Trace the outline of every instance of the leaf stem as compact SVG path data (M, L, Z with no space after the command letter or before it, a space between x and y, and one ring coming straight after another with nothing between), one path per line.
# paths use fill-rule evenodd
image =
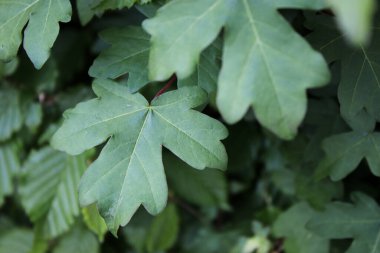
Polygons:
M164 87L157 92L153 99L157 98L158 97L169 89L173 83L177 80L176 75L173 75L165 85Z

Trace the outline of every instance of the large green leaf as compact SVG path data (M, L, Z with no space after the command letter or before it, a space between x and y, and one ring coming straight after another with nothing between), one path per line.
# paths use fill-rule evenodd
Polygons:
M275 8L261 1L242 0L237 2L230 17L227 21L223 54L223 63L218 85L217 105L227 122L234 123L242 118L251 104L260 123L281 137L289 140L294 137L306 111L306 89L320 86L328 82L329 76L328 68L321 55L313 50L292 28L280 15Z
M278 237L284 237L285 239L284 248L287 253L329 253L329 241L319 236L312 233L305 228L306 224L311 218L315 216L317 212L310 207L307 203L302 202L293 206L279 216L274 225L274 234Z
M315 215L308 224L307 226L310 230L327 239L353 239L353 241L346 253L361 253L365 252L372 253L380 253L380 246L379 242L380 238L380 209L377 203L369 197L361 193L356 193L352 195L353 203L335 202L328 204L325 211Z
M29 57L36 68L40 69L47 60L49 56L49 52L55 41L59 32L59 22L69 22L71 18L71 5L69 0L62 0L58 1L52 0L22 0L16 1L0 0L0 60L9 60L16 55L22 40L21 33L27 23L28 24L24 32L24 47Z
M175 72L180 79L187 78L192 74L199 59L200 53L216 38L225 22L230 6L230 0L173 0L158 10L157 15L153 18L144 22L143 26L152 36L152 47L150 53L149 65L150 79L161 81L168 79Z
M67 231L74 222L74 218L79 214L79 206L77 193L77 189L80 178L86 167L84 155L73 157L61 152L56 151L49 147L46 147L40 150L32 152L22 169L20 192L23 205L30 218L33 222L42 227L43 236L47 238L53 238Z
M18 152L15 142L9 142L7 143L0 143L0 176L1 174L0 181L0 207L2 204L5 196L12 194L13 190L13 180L15 176L19 172L20 168L20 164Z
M355 131L331 136L323 141L323 148L326 154L326 156L321 162L318 167L318 172L319 178L329 174L332 180L336 181L340 180L356 169L362 159L366 158L370 169L373 174L380 177L380 158L379 154L380 150L380 133L375 132L373 133Z
M127 224L141 203L151 214L157 214L165 207L167 198L167 187L162 163L161 150L163 145L191 166L201 170L206 167L215 168L225 168L227 161L226 152L220 140L227 136L227 131L221 123L209 117L191 109L204 103L207 97L205 93L198 87L184 88L161 95L150 103L140 94L130 94L127 88L110 81L100 80L94 82L93 89L100 98L79 104L73 109L65 113L65 122L52 139L52 143L55 148L74 154L78 154L109 139L98 158L90 167L82 178L79 191L81 205L87 205L97 202L100 213L105 219L109 229L115 234L119 226Z
M109 78L114 79L119 77L128 73L128 84L134 92L149 82L148 77L148 71L147 67L148 61L150 44L149 41L149 37L140 27L129 27L122 29L115 29L107 30L101 33L101 38L111 45L111 47L103 51L94 62L89 71L89 74L94 77L104 79Z
M21 128L22 124L22 115L20 103L20 96L17 90L6 88L0 89L0 109L1 107L0 114L0 141L3 141L11 137L13 133Z
M5 233L0 236L0 253L30 253L30 249L32 248L33 242L33 232L29 230L25 229L18 228L16 229L12 229Z

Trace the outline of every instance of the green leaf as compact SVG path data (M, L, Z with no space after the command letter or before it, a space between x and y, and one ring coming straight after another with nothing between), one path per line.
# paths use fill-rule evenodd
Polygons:
M175 205L169 204L162 213L155 217L147 233L146 242L146 246L148 253L153 253L159 251L165 251L171 248L174 244L176 242L179 230L179 219Z
M361 193L355 193L351 196L353 203L335 202L328 204L325 211L317 214L311 219L307 226L310 230L327 239L353 239L353 241L346 253L361 253L365 252L378 253L380 252L380 246L378 242L380 237L380 209L377 203L371 198Z
M74 154L78 154L109 139L98 158L90 167L82 178L79 191L81 205L87 205L97 202L100 213L105 219L109 229L115 234L119 226L127 224L141 203L151 214L157 214L165 208L167 197L167 187L162 163L161 150L163 145L191 166L201 170L206 167L215 168L225 168L227 161L227 156L224 148L220 140L227 136L227 131L221 123L209 117L191 109L204 103L207 96L199 87L184 88L166 93L153 100L151 104L140 94L130 94L127 88L110 81L98 80L93 83L93 88L99 98L78 104L75 109L65 112L65 122L53 137L52 144L55 148Z
M226 26L222 69L219 77L217 103L219 109L227 122L234 123L242 118L251 104L260 123L284 139L290 139L294 137L306 111L306 89L326 84L329 78L329 72L326 64L321 55L313 50L292 28L280 15L275 8L261 1L242 0L237 2L229 19Z
M22 115L20 103L20 96L17 90L6 88L2 88L4 89L0 89L0 109L1 107L0 114L0 141L3 141L9 139L13 133L20 129L22 125Z
M336 181L340 180L356 169L362 159L366 159L372 173L377 176L380 176L380 159L379 155L380 145L380 133L370 133L354 131L352 132L344 133L331 136L323 141L323 150L325 151L326 157L322 160L317 169L317 174L319 178L329 174L332 180Z
M0 238L0 253L30 253L30 249L32 248L33 242L33 232L29 230L25 229L18 228L10 230L6 233L1 235Z
M25 108L25 114L24 112L25 118L25 125L33 132L35 132L42 122L42 116L43 118L42 112L42 108L41 104L34 102L28 102L30 103L26 103L27 108Z
M359 45L367 43L369 39L371 31L372 20L375 13L377 2L374 0L363 0L359 1L355 0L344 1L336 0L327 0L327 2L331 7L337 17L337 21L343 32L354 44Z
M39 226L42 226L42 232L45 238L53 238L67 231L74 222L74 217L79 215L79 208L77 190L80 178L86 167L84 155L73 157L54 150L49 147L46 147L37 151L33 151L22 168L22 175L20 189L22 203L31 220Z
M168 178L168 185L176 194L190 203L205 207L218 207L226 209L229 207L228 200L228 189L225 174L222 172L217 170L211 169L200 171L194 170L188 165L172 155L168 154L164 158L164 163L166 170L166 174Z
M289 8L300 9L304 9L319 10L324 9L328 7L328 5L325 0L312 0L308 1L302 0L270 0L266 2L271 2L271 5L275 6L278 8L284 8L291 9Z
M86 230L79 226L75 226L69 233L64 236L53 251L53 253L74 253L72 252L79 253L99 253L99 243L94 235L90 231Z
M189 77L193 72L199 59L200 53L216 38L224 24L231 6L229 0L174 0L160 8L154 18L144 21L143 26L146 31L152 35L152 47L150 52L149 65L149 76L151 80L163 81L167 79L175 72L180 80Z
M305 226L308 221L318 213L310 207L307 203L302 202L293 206L289 209L280 215L276 221L273 228L275 236L280 237L285 237L284 249L288 253L329 253L329 242L325 239L308 231Z
M24 47L29 57L36 68L40 69L49 58L50 50L59 33L59 22L69 22L71 18L71 5L69 0L62 0L58 1L50 0L24 0L16 1L0 0L0 60L9 60L16 55L22 40L21 33L25 25L28 24L24 32Z
M216 94L218 76L220 68L222 45L222 40L218 39L203 51L201 55L198 63L194 73L189 77L182 80L178 80L177 87L181 87L198 85L212 95Z
M149 36L140 27L129 27L127 28L106 30L100 34L101 38L111 45L111 47L103 51L94 62L89 71L89 74L94 77L105 79L109 78L114 79L119 77L128 73L128 86L132 89L133 93L149 82L148 75L148 69L147 69L150 45L149 40Z
M6 143L0 143L0 176L1 174L0 181L0 207L3 203L4 197L10 195L13 191L13 180L20 170L20 164L17 147L15 142L8 142Z
M105 222L103 218L101 217L95 204L86 207L82 209L82 213L84 221L88 228L93 232L98 235L98 238L101 243L104 239L104 236L107 231L107 227Z

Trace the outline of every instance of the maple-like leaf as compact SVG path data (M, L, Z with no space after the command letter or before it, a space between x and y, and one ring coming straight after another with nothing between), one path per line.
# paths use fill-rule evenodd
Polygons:
M82 205L88 205L96 202L101 215L105 218L108 228L115 234L119 226L127 224L141 203L151 214L157 214L165 207L167 199L167 187L162 160L161 150L163 145L191 166L198 169L202 169L206 167L215 168L222 168L226 167L227 157L224 147L220 141L227 136L227 131L221 123L209 117L191 109L204 103L207 98L206 92L197 87L187 87L161 95L150 103L140 94L130 94L127 88L107 80L96 80L93 85L93 89L99 98L78 104L74 109L68 111L64 114L65 120L63 125L52 138L52 145L56 148L72 154L78 154L108 140L97 160L89 167L81 181L79 192L80 201Z
M152 47L150 52L149 67L151 80L164 80L174 73L181 79L188 77L193 72L202 52L220 32L221 28L225 26L224 35L223 62L218 81L217 105L224 119L229 123L234 123L242 118L250 106L252 105L259 122L282 138L289 139L294 137L306 111L306 89L325 85L329 79L329 70L322 56L311 48L303 38L295 32L288 22L278 13L277 9L286 7L297 8L313 8L320 9L325 5L320 1L313 3L303 3L297 0L279 1L249 0L234 1L226 0L175 0L159 9L155 17L144 22L143 26L152 36Z
M149 41L150 37L140 27L130 27L122 29L112 29L104 31L100 34L101 38L105 40L106 42L111 44L111 47L104 50L94 62L89 71L89 74L94 77L104 79L109 78L114 79L119 77L128 73L128 85L134 92L149 82L148 75L148 67L147 69L150 45Z
M313 232L324 238L331 239L354 239L346 253L362 253L366 252L371 253L380 253L380 246L379 242L380 238L380 207L372 198L361 193L356 192L351 195L351 198L354 204L342 202L335 202L328 204L323 212L315 214L306 226Z
M330 174L331 179L335 181L341 180L354 170L365 157L367 161L370 169L373 174L380 177L380 159L379 155L380 149L380 133L376 132L365 132L354 131L331 136L324 140L322 145L326 155L325 159L322 160L317 169L317 174L319 178Z
M69 22L71 19L71 5L69 0L22 0L16 1L0 0L0 60L9 60L16 56L17 52L22 40L21 33L27 23L24 33L24 47L29 57L36 68L40 69L49 57L50 51L59 33L59 22Z

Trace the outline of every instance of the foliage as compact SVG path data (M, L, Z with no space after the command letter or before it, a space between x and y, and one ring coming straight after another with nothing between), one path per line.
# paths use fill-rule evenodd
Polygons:
M379 1L296 0L117 0L0 0L0 253L63 253L67 252L180 253L275 253L380 252L379 235L380 213L378 188L380 172L380 103L379 17L375 11Z

